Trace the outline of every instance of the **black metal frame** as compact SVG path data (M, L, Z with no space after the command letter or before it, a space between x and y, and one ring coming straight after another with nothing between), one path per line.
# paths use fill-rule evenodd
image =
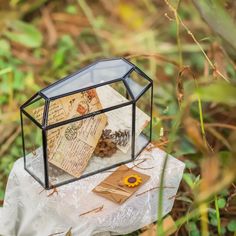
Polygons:
M46 189L52 189L53 187L57 187L92 175L97 174L110 169L129 162L135 160L138 155L146 148L146 144L138 153L135 154L135 148L136 108L136 104L139 99L147 92L151 89L151 101L150 118L151 116L150 125L150 132L149 143L152 139L152 118L153 96L153 82L146 74L133 64L127 60L123 58L114 58L112 59L105 59L97 61L86 67L62 79L57 81L46 88L43 89L34 95L20 107L21 126L22 132L22 140L24 160L24 167L27 172L31 175ZM73 178L69 180L64 181L53 186L49 182L48 170L47 149L47 134L48 130L77 121L84 119L117 109L128 105L132 105L132 122L131 159L123 162L117 163L108 167L97 170L83 175L79 178ZM110 107L106 108L77 117L49 125L47 123L50 102L57 99L99 87L110 84L118 82L123 82L124 85L127 91L127 95L133 100L120 104ZM49 98L44 93L45 90L54 86L86 70L95 65L99 62L105 61L109 61L112 60L122 60L131 66L131 69L124 75L120 78L98 84L62 94ZM42 130L43 155L45 180L44 178L45 183L43 184L41 180L36 176L27 168L26 159L24 133L23 115L24 115L33 122L36 126ZM141 92L138 97L135 98L130 88L125 79L129 75L134 71L140 75L144 78L150 82ZM25 111L25 108L30 105L39 100L40 99L45 99L45 104L43 113L42 124L41 124Z

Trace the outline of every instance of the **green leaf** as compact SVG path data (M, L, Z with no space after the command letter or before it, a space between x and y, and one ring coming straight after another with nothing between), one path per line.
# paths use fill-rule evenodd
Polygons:
M178 155L185 155L194 154L196 153L196 149L194 147L190 142L186 136L183 136L181 140L180 141L180 149L178 151ZM190 168L192 167L187 167Z
M8 68L5 68L1 70L0 71L0 76L6 74L10 72L12 72L12 68L10 67L6 67Z
M63 47L64 48L59 48L55 53L53 56L53 68L56 69L62 65L64 63L66 56L67 49Z
M41 46L43 38L41 33L34 25L17 20L16 21L12 21L8 24L9 30L5 32L4 33L5 36L11 40L18 43L23 45L29 48L36 48Z
M3 200L4 198L4 190L0 188L0 200Z
M220 208L224 208L226 204L226 200L223 198L219 198L217 201L219 209Z
M175 69L173 65L171 64L167 64L164 68L165 74L168 76L173 76L175 73Z
M24 89L25 85L25 83L23 82L25 82L23 78L24 78L24 76L23 72L19 70L15 70L14 73L13 87L14 89L19 91Z
M59 47L64 47L68 49L70 49L74 48L74 43L70 35L63 35L60 40L59 43Z
M200 233L197 226L195 222L189 222L187 225L187 230L189 231L189 235L192 236L200 236Z
M229 190L227 189L222 189L224 190L220 191L220 195L223 197L227 197L229 194Z
M77 7L74 5L68 5L65 10L67 13L72 14L73 14L73 15L78 13Z
M2 96L4 95L0 96L0 102L1 106L2 104L6 104L8 100L8 97L6 96Z
M196 231L192 231L190 232L190 236L200 236L200 233L197 229Z
M226 228L225 227L221 227L221 235L225 235L226 233Z
M31 90L36 91L40 89L39 85L36 82L35 84L35 80L34 76L33 71L27 71L29 72L25 75L24 82L22 81L23 86L24 86L31 89Z
M217 226L217 222L218 224L217 220L216 215L215 217L211 217L210 222L211 225L216 226Z
M75 49L73 40L72 39L69 35L63 35L60 39L58 44L58 48L53 56L53 68L56 69L63 65L63 64L70 55L72 51L73 53Z
M184 173L183 177L184 181L188 184L190 188L193 188L194 186L194 176L192 174L188 173Z
M185 162L186 166L186 168L191 169L195 169L197 167L196 163L192 162L194 161L188 160L183 161Z
M193 96L194 100L197 100L198 96L200 96L201 101L221 103L234 106L236 105L236 87L230 84L222 82L218 82L218 83L209 84L209 85L203 87L199 87L196 91L195 95Z
M11 53L11 47L8 41L4 39L0 39L0 55L3 56L9 56Z
M231 232L236 232L236 220L231 220L227 226L227 229Z

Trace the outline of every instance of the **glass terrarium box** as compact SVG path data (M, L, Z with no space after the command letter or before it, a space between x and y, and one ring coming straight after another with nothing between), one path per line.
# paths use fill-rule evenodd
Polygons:
M66 77L43 89L36 94L21 106L21 118L24 160L24 168L46 189L56 187L109 169L134 160L147 145L151 141L152 115L153 82L147 75L134 65L125 59L120 59L104 60L98 61L73 74Z

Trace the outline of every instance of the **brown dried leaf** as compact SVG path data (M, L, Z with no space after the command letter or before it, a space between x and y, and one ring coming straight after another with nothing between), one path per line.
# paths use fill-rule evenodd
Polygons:
M226 63L227 61L223 51L221 47L216 43L214 45L213 43L212 50L212 54L213 54L212 56L215 63L214 63L216 68L223 76L227 77L227 63ZM216 75L217 77L217 72Z
M184 120L184 127L188 136L196 147L201 151L204 153L207 153L208 151L206 146L204 142L201 134L200 129L197 122L193 119L189 117L186 117Z
M163 221L163 226L164 234L165 236L172 235L177 229L177 228L173 219L169 214ZM140 234L140 236L157 236L157 226L156 224L152 224L146 227L145 226L145 231Z
M181 70L178 75L177 80L176 89L176 93L179 105L180 106L184 98L184 93L183 80L182 76L183 70Z
M204 176L200 186L201 187L201 191L196 192L197 196L196 200L197 202L201 202L205 201L214 195L218 193L224 189L229 187L235 179L236 175L235 171L236 165L235 163L232 163L230 167L223 170L221 170L221 175L218 179L217 174L218 171L219 173L219 169L215 171L216 167L211 168L214 170L211 170L209 166L212 166L207 164L202 166L202 172L204 172ZM212 175L213 175L211 178L210 174L211 176L211 171L213 171Z
M220 176L220 165L219 160L217 156L212 156L202 160L201 167L202 176L201 191L208 191L211 186L215 184L218 180Z
M46 6L44 9L43 7L42 14L42 19L46 28L48 34L48 38L47 43L49 46L54 46L56 44L58 37L57 31L55 27L54 22L52 20L51 15L48 8Z
M191 79L195 80L196 79L195 76L190 67L186 66L182 68L181 69L178 74L176 88L176 93L179 105L180 106L184 98L184 92L185 94L184 88L183 81L190 78Z

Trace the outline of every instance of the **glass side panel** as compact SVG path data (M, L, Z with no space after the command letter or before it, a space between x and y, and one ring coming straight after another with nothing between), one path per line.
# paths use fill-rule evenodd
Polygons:
M131 144L132 122L132 105L128 105L123 107L75 122L52 129L48 130L47 135L49 168L49 179L51 185L56 185L62 182L72 180L79 177L93 173L120 163L126 162L131 160Z
M27 113L31 116L42 125L43 119L43 115L45 103L45 99L40 96L38 96L28 104L24 109Z
M116 79L122 78L132 67L131 65L121 59L117 59L113 60L110 60L98 62L96 64L92 65L86 69L73 75L68 77L68 79L63 80L58 83L47 88L41 91L43 94L50 98L56 96L71 92L91 86L92 86L106 82L111 82Z
M42 130L38 127L27 117L23 114L22 113L23 123L24 140L25 148L25 152L26 158L25 156L26 165L26 169L44 185L45 184L44 169L43 153L42 142Z
M126 97L127 91L123 81L119 81L111 84L92 89L72 95L60 98L52 101L49 106L48 121L47 125L49 125L74 118L89 114L100 110L129 102L129 101Z
M135 128L136 132L135 149L135 153L136 155L140 153L143 149L150 141L151 134L150 130L151 114L151 88L149 88L138 100L136 103L136 126Z
M150 83L150 81L149 81L145 78L135 71L132 71L125 79L130 89L133 94L134 98L138 97L142 92Z

